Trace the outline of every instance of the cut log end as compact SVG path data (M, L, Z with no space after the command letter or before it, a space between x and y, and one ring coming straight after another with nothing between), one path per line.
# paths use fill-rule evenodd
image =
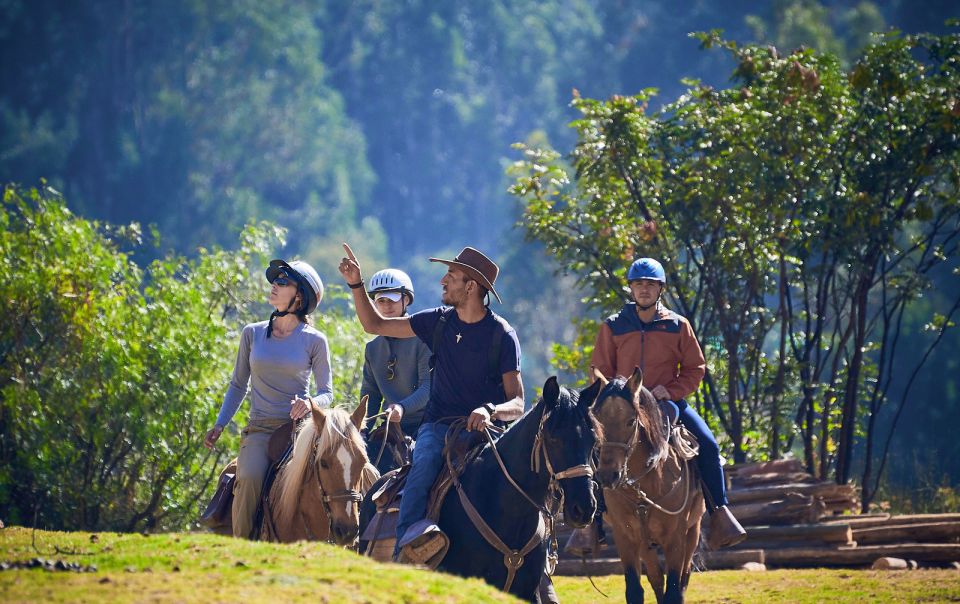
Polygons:
M909 563L906 559L891 557L881 557L874 561L871 568L875 570L908 570L910 567Z

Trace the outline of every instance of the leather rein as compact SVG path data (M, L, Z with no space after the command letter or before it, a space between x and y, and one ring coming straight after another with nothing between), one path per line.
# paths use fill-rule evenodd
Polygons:
M548 574L552 574L556 561L557 543L555 533L555 517L563 502L563 488L558 482L563 479L585 476L593 478L593 467L589 464L579 464L558 472L554 471L543 438L544 424L550 413L545 411L541 417L531 452L531 470L539 474L541 453L549 478L547 501L553 502L553 506L538 504L517 483L506 468L487 426L483 433L505 478L539 513L537 526L530 538L520 550L509 548L482 517L467 496L456 473L447 446L446 462L461 504L474 526L489 545L502 554L507 576L502 590L506 592L510 590L517 571L523 565L525 557L547 537L551 542L548 551ZM461 419L453 423L446 434L445 446L462 430L466 420Z

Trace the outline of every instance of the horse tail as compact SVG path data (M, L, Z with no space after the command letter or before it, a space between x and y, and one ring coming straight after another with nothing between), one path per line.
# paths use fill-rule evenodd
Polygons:
M276 510L278 525L284 527L292 527L295 514L299 504L301 488L306 476L309 465L313 459L314 445L317 429L312 417L308 416L307 420L303 422L295 440L292 455L280 474L279 481L279 497Z

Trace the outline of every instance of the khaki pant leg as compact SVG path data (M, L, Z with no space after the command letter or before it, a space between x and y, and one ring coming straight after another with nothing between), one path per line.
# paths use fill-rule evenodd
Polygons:
M232 525L234 537L249 538L260 497L264 480L270 464L267 453L268 443L273 430L268 426L261 425L257 422L251 422L242 432L241 445L239 453L232 511Z

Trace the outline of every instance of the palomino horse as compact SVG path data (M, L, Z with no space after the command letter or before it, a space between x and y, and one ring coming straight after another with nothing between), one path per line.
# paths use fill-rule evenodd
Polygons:
M696 463L688 463L690 450L681 455L669 441L669 431L659 404L642 383L642 372L637 368L629 379L619 377L604 385L592 412L603 427L605 440L601 443L597 478L604 491L608 520L612 526L618 551L624 567L627 603L643 603L643 590L640 584L641 562L644 566L658 603L681 603L690 573L691 562L699 541L700 523L705 507ZM661 564L656 545L662 549L665 565ZM663 586L666 571L666 592Z
M281 469L265 501L264 520L261 529L261 539L288 542L299 540L324 540L343 546L352 546L357 538L359 518L358 506L363 494L380 476L370 463L360 431L364 420L366 401L362 401L352 415L339 408L322 409L314 405L310 417L302 423L296 436L290 459Z

